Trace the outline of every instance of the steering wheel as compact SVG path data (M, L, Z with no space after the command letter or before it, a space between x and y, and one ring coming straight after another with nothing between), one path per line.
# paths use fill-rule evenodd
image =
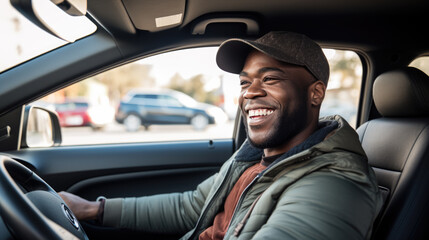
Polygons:
M39 240L52 239L76 239L87 240L88 238L80 224L76 218L59 195L44 181L35 173L20 163L8 157L0 155L0 216L7 226L11 234L17 239L35 239Z

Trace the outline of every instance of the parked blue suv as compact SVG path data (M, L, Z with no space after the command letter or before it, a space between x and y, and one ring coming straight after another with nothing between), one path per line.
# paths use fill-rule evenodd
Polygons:
M125 125L127 131L137 131L142 125L146 130L150 125L157 124L191 124L195 130L204 130L208 124L221 123L227 121L227 116L222 109L213 105L198 102L191 97L181 92L167 89L161 90L131 90L121 101L116 114L116 121Z

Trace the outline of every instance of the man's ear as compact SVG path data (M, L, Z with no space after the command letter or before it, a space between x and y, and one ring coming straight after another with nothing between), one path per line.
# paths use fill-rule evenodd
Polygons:
M310 102L312 106L320 106L325 96L326 86L322 81L319 80L315 82L309 87L310 93Z

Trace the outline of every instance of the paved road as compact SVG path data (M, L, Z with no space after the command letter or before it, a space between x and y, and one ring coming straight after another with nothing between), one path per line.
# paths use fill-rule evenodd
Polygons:
M88 127L84 127L62 128L62 136L63 140L62 145L76 145L99 144L112 143L135 142L151 142L164 141L185 140L208 139L213 139L232 138L234 121L219 125L209 125L209 127L203 131L196 131L189 125L152 125L147 131L142 128L136 132L127 132L123 125L115 123L110 124L100 131L94 131Z

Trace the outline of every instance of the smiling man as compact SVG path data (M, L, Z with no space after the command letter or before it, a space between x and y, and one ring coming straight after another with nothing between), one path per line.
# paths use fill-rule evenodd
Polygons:
M247 58L246 62L240 75L240 82L242 89L239 101L243 113L245 125L247 126L248 138L252 145L264 150L265 156L269 156L283 153L306 139L317 127L317 114L312 112L317 111L323 98L325 86L322 82L318 82L305 68L281 62L272 58L265 54L257 51L252 51ZM313 97L319 101L308 104L306 91L311 86Z
M255 41L232 39L223 43L218 51L217 62L220 68L226 71L239 74L241 89L239 103L247 133L247 139L236 153L224 164L219 173L206 180L193 191L136 198L110 199L99 202L90 202L68 193L60 193L79 219L97 219L105 225L157 233L186 233L182 239L366 239L370 237L373 222L381 207L381 198L373 171L367 164L367 160L356 133L341 117L335 116L319 119L319 111L324 97L329 75L329 66L320 46L304 35L287 32L271 32Z

